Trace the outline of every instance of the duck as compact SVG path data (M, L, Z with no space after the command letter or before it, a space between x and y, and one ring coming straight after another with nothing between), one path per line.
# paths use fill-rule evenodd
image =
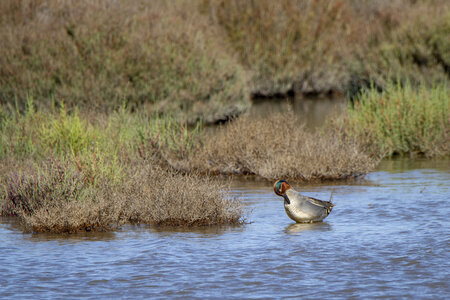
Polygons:
M320 222L328 216L335 205L329 201L325 201L306 196L303 195L291 188L288 182L284 180L279 180L274 183L274 188L275 194L284 198L284 207L288 217L298 223L307 223Z

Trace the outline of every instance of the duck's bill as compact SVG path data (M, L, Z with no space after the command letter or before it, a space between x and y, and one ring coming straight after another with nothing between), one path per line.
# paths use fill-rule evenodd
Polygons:
M286 194L284 194L283 197L286 203L289 204L290 204L290 201Z

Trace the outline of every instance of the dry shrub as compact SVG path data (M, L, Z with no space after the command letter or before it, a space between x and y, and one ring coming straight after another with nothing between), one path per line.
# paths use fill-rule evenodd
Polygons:
M403 0L391 1L382 0L374 1L325 1L303 0L217 1L209 0L205 2L204 10L216 23L227 31L231 44L239 54L243 64L253 71L252 86L253 93L267 95L286 92L292 89L304 93L318 93L333 90L344 92L356 92L370 80L375 80L382 87L387 79L398 76L415 81L423 80L428 83L439 81L448 81L449 69L448 43L450 7L449 2L444 0L422 1Z
M118 217L121 211L121 206L106 185L103 185L101 190L93 188L81 173L77 172L68 161L64 162L51 158L42 164L41 168L35 167L23 174L15 173L9 176L6 188L6 193L2 202L2 215L15 215L19 217L26 231L41 232L71 232L97 230L107 230L116 227L120 220Z
M1 182L1 215L15 215L20 218L25 231L40 232L69 233L83 231L101 231L114 229L125 223L140 223L156 225L181 226L193 226L243 224L243 208L238 200L229 196L229 187L218 181L193 175L183 175L151 166L151 162L145 165L135 165L128 167L128 179L119 184L106 178L93 184L81 173L76 170L69 160L63 162L50 158L39 167L33 167L22 174L13 173L9 175L7 180Z
M32 214L26 215L20 215L25 231L36 232L70 233L84 231L103 231L116 229L124 221L120 218L123 204L115 200L115 194L111 193L110 195L97 192L93 192L92 198L81 201L56 202L42 203L41 207L36 209Z
M0 38L4 46L0 48L0 101L23 104L27 94L34 95L37 104L50 107L52 97L58 101L63 101L69 106L73 105L107 111L120 106L123 100L133 107L144 105L149 111L172 111L192 120L203 118L211 121L233 112L239 112L249 104L245 90L246 82L243 70L228 51L220 28L211 27L206 16L199 13L196 4L185 0L169 1L162 0L150 1L141 0L135 1L92 1L6 0L0 2Z
M372 170L376 165L376 159L372 158L365 154L356 141L344 138L333 133L321 132L308 132L292 111L285 114L275 114L265 119L257 119L247 116L239 118L222 128L205 140L205 144L196 154L193 164L199 169L212 173L243 174L255 174L268 179L284 178L307 181L346 179L363 175Z
M125 213L130 223L142 223L156 225L181 226L194 226L234 224L242 224L243 207L239 200L230 196L228 186L217 179L201 177L193 174L180 174L175 171L169 171L153 166L147 165L139 172L134 180L127 185L123 194L127 208Z

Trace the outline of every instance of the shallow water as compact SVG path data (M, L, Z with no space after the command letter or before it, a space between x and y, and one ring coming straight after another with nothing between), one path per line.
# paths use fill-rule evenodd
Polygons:
M322 97L315 98L298 98L276 99L258 100L252 105L249 111L250 115L260 118L266 117L275 113L285 113L291 110L295 115L299 116L300 122L305 124L310 129L314 129L323 125L328 118L342 114L347 109L347 101L345 97L336 98Z
M236 181L233 185L234 192L252 212L248 219L251 223L244 226L234 227L185 228L177 229L128 226L114 233L89 233L73 235L23 234L13 218L0 218L0 298L112 298L300 298L419 298L442 299L450 297L450 253L450 204L450 160L434 162L422 161L387 161L382 163L377 171L368 175L365 180L354 184L314 185L302 186L304 194L328 200L332 191L336 206L324 223L310 224L294 224L285 214L281 199L274 194L270 183L262 181Z

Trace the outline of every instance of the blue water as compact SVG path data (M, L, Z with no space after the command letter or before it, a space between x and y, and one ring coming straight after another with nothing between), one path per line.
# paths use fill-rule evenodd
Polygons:
M251 212L248 217L250 224L236 227L180 228L176 229L127 226L117 232L68 235L24 234L14 218L0 218L0 298L259 298L386 298L390 299L409 298L450 299L450 162L387 161L382 163L377 171L370 174L362 181L353 184L291 185L308 195L328 200L332 191L335 207L330 215L322 224L295 224L286 216L281 199L274 194L270 182L260 181L234 181L233 190Z

